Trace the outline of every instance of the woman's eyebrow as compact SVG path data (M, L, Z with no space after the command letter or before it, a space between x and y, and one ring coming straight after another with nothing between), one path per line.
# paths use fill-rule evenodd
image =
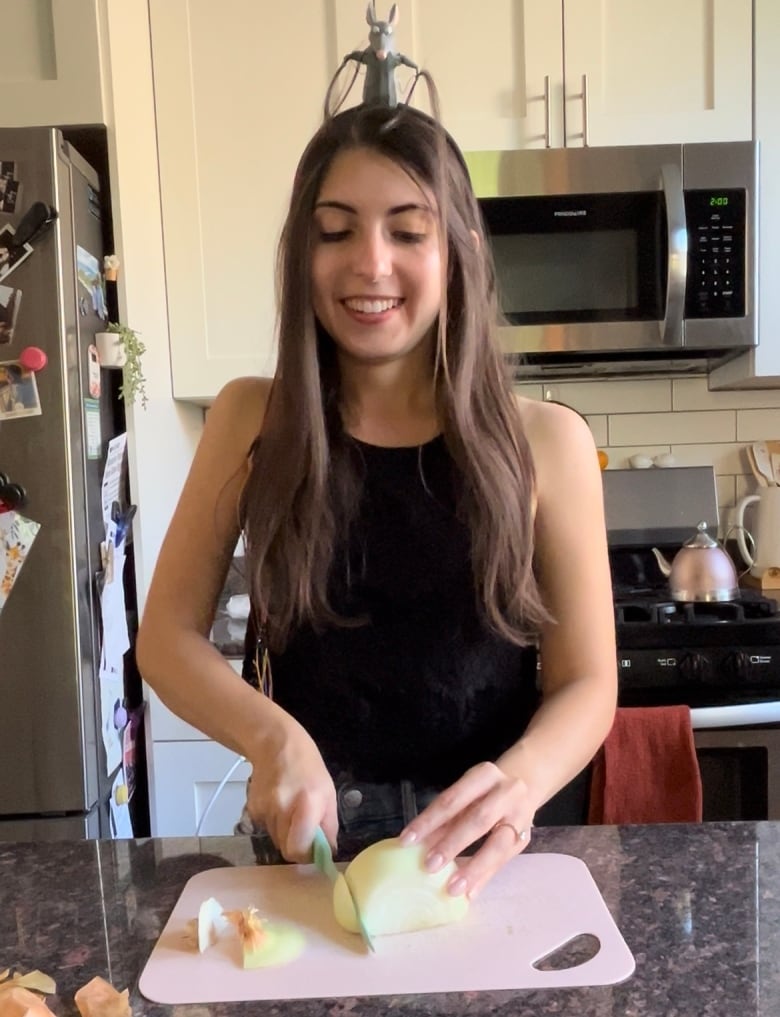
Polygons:
M420 211L430 215L432 211L428 205L419 203L410 202L389 208L385 214L388 216L393 216L405 213L411 211ZM358 214L358 210L354 207L346 203L336 200L324 200L316 203L315 210L327 208L339 210L349 214Z

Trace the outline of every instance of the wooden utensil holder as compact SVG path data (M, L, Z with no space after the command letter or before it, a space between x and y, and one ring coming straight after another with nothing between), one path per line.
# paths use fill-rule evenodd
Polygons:
M765 569L760 577L756 577L748 572L740 579L743 586L764 591L775 591L780 590L780 566Z

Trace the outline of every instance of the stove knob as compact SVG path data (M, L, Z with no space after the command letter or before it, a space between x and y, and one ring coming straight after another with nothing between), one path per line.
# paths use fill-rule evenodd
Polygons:
M706 677L709 669L709 665L707 659L704 655L696 653L689 653L682 657L679 664L680 673L688 680L700 680Z
M749 677L750 671L750 658L748 654L743 651L736 651L726 657L726 664L733 675L741 679L745 679Z

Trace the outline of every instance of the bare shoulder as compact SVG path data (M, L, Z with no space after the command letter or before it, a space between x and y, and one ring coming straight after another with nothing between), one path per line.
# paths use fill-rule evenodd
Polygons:
M549 456L561 456L560 465L565 465L583 453L592 457L595 464L595 444L588 424L576 411L560 404L516 396L522 426L530 445L537 470L542 470L549 461Z
M242 377L230 381L220 390L207 414L206 426L210 432L218 431L230 436L232 442L248 451L250 445L261 429L264 419L272 382L266 378Z

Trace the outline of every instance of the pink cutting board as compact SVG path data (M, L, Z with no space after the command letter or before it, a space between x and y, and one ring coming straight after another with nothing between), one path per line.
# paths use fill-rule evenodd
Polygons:
M414 933L376 937L376 955L368 954L358 936L344 932L333 919L331 883L310 865L217 868L197 874L188 881L141 975L139 989L148 1000L169 1004L538 988L615 984L631 976L636 965L585 863L571 855L538 853L519 856L508 863L473 902L466 918L459 923ZM306 948L296 960L284 966L252 970L241 968L238 940L231 936L200 954L184 937L186 923L197 915L201 902L213 895L226 910L256 906L264 918L294 924L305 934ZM592 934L602 946L595 956L576 967L560 970L539 970L532 965L581 934Z

